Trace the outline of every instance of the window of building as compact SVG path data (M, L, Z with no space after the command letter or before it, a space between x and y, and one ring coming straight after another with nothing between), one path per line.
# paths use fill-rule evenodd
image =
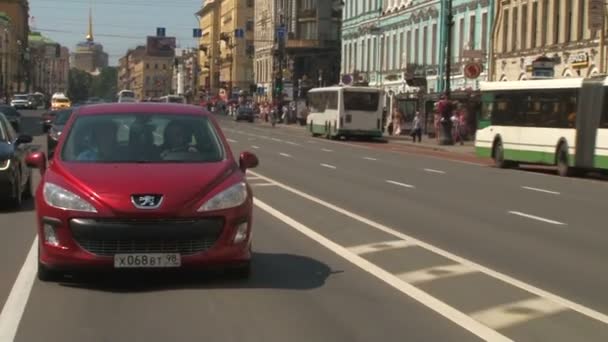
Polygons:
M412 48L412 41L411 37L412 31L407 31L406 38L406 66L411 63L412 63L412 55L413 57Z
M507 52L508 42L508 37L509 17L509 13L508 9L504 9L503 20L502 45L502 52Z
M528 13L527 6L526 4L522 4L521 11L522 19L521 17L522 27L520 33L521 38L520 41L521 42L520 49L524 50L527 48L528 22Z
M561 0L555 0L553 3L553 20L554 18L553 27L553 40L552 44L558 44L559 42L560 24L560 14Z
M538 11L538 3L533 1L532 6L532 10L531 31L531 48L536 48L537 46L537 31Z
M250 8L254 6L254 0L247 0L247 5L246 3L247 7L249 7Z
M359 64L358 47L358 45L356 41L353 45L353 52L354 56L353 61L355 70L358 70Z
M166 64L162 64L162 69L165 70L167 69L167 65Z
M465 18L461 18L459 22L459 48L458 52L459 60L462 60L463 51L464 47L465 33Z
M155 65L155 69L158 69L158 64L156 63Z
M551 34L548 30L548 21L549 7L548 9L549 4L548 0L543 0L542 4L542 8L541 10L542 14L540 19L542 23L541 30L541 39L540 46L545 46L548 40L548 34Z
M246 26L246 30L249 31L253 31L254 29L254 23L253 19L249 19L248 21L247 19Z
M398 55L398 62L399 68L403 68L405 63L404 58L405 47L404 32L400 32L399 37L399 43L400 47Z
M570 42L572 39L572 26L573 14L572 1L566 1L566 15L565 22L566 20L565 37L565 42Z
M588 0L577 0L579 1L578 6L579 10L578 21L577 40L580 41L584 39L585 27L585 19L587 15L585 5L587 1Z
M392 39L392 59L391 63L392 65L392 69L398 69L399 67L397 64L398 49L399 51L397 40L398 37L397 34L393 34Z
M145 83L147 85L151 84L150 83L150 76L146 76Z
M474 15L470 16L469 25L469 42L468 40L469 45L469 49L474 50L476 49L476 17L477 16Z
M364 39L361 43L361 68L358 70L364 70L367 62L366 43Z
M519 25L518 20L518 9L519 8L515 7L512 10L512 26L511 51L516 51L517 49L518 37L518 29Z
M149 69L150 67L149 63L146 63L145 66L146 69Z
M373 8L372 9L373 5L373 0L368 0L368 11L371 11Z
M436 65L434 64L438 64L437 57L437 24L433 22L432 29L432 38L431 55L432 61L431 59L431 64Z
M428 45L428 28L426 25L423 29L422 52L423 53L422 58L422 64L425 65L428 63L427 57L428 57L427 53Z
M419 52L418 47L420 46L419 41L419 30L417 27L414 32L414 47L416 47L412 50L414 53L414 64L418 64L419 62L418 56L419 58Z
M370 71L372 54L371 55L372 47L372 39L370 38L368 38L367 42L366 46L367 44L366 56L367 54L366 60L366 64L365 71Z

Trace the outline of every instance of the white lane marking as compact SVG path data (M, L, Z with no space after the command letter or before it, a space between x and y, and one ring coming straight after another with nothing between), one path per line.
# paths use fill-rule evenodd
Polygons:
M409 241L403 240L392 240L394 241L378 242L374 243L348 247L348 250L353 253L359 255L370 253L380 252L395 249L404 248L408 247L415 246L415 244Z
M260 149L260 147L255 145L250 146L255 149Z
M292 156L286 153L280 153L278 154L284 157L291 158Z
M238 143L238 141L228 138L227 141L231 143Z
M258 176L253 176L247 175L247 180L258 180L263 179Z
M394 275L348 250L323 236L312 229L295 220L254 197L254 204L259 208L333 252L356 266L381 280L406 295L481 338L488 341L512 341L494 330L490 329L472 318L423 291L410 284L404 282Z
M277 185L283 189L350 218L393 236L399 239L412 241L418 246L436 254L460 264L467 265L491 277L518 288L538 296L545 298L605 324L608 324L608 315L595 310L524 282L500 272L493 270L485 266L442 249L389 227L349 211L343 208L325 201L306 193L250 170L251 173Z
M403 280L411 284L415 284L453 277L477 272L478 271L466 265L458 264L451 265L438 266L420 270L399 274L398 277Z
M415 186L408 184L403 183L390 180L386 180L387 183L391 184L396 185L407 188L415 188Z
M324 148L320 149L324 152L333 152L333 150L328 149Z
M378 159L370 157L363 157L363 159L370 161L377 161Z
M300 144L294 142L288 141L286 141L287 144L295 146L300 146Z
M567 224L561 222L541 217L517 211L509 211L510 214L519 216L539 221L551 224L558 225L565 225Z
M337 167L332 165L321 163L320 165L323 167L331 169L337 169Z
M524 186L522 186L523 189L540 192L550 194L556 195L560 195L560 192L559 192L548 190L543 189L539 188Z
M429 168L423 170L430 173L442 174L446 174L446 172L444 171L432 169L427 169Z
M276 184L272 183L253 183L249 185L252 185L250 186L257 187L261 187L272 186L276 186Z
M37 269L37 251L38 239L35 238L24 263L15 281L8 297L0 314L0 341L14 341L20 322L25 310L35 280Z
M566 307L545 298L534 298L506 304L473 313L471 317L491 328L496 329L504 329L514 325L542 317L566 311Z
M276 138L272 138L270 139L277 142L281 142L282 140Z

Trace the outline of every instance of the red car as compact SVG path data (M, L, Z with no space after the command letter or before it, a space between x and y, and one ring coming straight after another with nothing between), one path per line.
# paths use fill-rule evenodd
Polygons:
M36 192L36 205L39 247L38 278L43 281L57 280L63 273L82 270L149 268L199 268L214 266L229 268L242 278L249 275L251 262L252 192L245 178L246 169L258 166L258 158L253 154L243 151L237 163L215 119L200 107L175 104L140 103L136 104L105 104L75 109L62 134L55 153L47 168L45 155L40 151L27 156L27 164L40 170L43 176Z

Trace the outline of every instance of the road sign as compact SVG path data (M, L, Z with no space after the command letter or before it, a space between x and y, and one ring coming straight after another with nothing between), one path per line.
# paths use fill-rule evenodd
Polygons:
M466 78L471 79L475 79L479 77L483 69L482 65L480 63L476 62L470 62L465 65L464 70L464 74Z
M193 31L193 37L196 38L201 38L202 36L202 29L198 28L194 28Z
M165 37L166 35L166 28L162 27L158 27L157 30L157 37Z
M589 0L588 15L588 28L591 30L601 30L603 25L604 17L604 0Z

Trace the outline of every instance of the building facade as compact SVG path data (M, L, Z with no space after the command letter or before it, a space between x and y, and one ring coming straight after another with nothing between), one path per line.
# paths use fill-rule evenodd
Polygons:
M253 70L254 38L254 0L241 1L237 0L213 0L204 2L203 8L197 14L200 19L200 27L202 31L200 64L202 83L209 95L233 96L244 90L249 90L254 78Z
M28 68L27 64L29 59L28 50L29 20L29 5L27 0L15 0L11 1L0 1L0 13L4 13L3 17L11 22L5 36L9 39L3 42L8 47L6 56L8 73L6 77L5 89L10 95L27 91Z
M602 54L599 45L600 31L589 29L589 0L505 0L497 3L497 15L494 27L494 43L492 49L492 79L498 81L526 80L532 78L532 62L540 57L545 57L551 60L554 66L554 78L572 77L586 77L606 71L600 68Z
M66 48L37 32L33 32L29 35L28 42L30 54L29 75L30 92L40 92L49 95L59 92L67 92L68 88L68 76L70 67L69 58L69 50Z
M256 83L262 88L267 98L271 97L276 77L282 74L286 99L290 99L295 93L292 89L308 89L315 86L333 85L339 83L340 73L340 36L342 21L342 9L339 1L319 0L277 0L275 1L260 1L257 6L261 7L256 13L256 42L255 71ZM284 48L278 42L278 32L280 27L284 38ZM281 64L284 70L279 70Z
M175 60L175 56L155 56L149 54L146 46L139 46L134 49L128 50L126 54L119 59L118 82L118 90L132 90L138 100L143 100L151 98L158 98L172 93L173 65Z
M74 52L72 56L72 63L74 68L91 73L98 73L100 69L104 68L108 66L108 54L104 52L102 45L94 41L93 30L92 14L90 11L89 16L89 22L88 31L85 41L77 44Z

